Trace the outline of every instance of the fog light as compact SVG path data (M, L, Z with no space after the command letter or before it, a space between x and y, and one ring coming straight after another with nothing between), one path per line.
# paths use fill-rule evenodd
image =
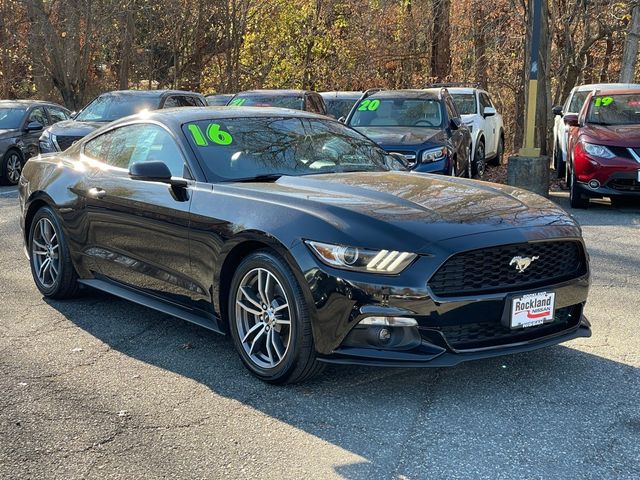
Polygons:
M414 318L396 317L367 317L359 322L359 325L383 326L402 327L415 327L418 325L416 320Z
M594 179L593 179L588 182L589 187L593 189L596 189L600 187L600 183L598 180Z
M378 338L381 343L386 344L391 338L391 334L390 330L386 328L381 328L378 334Z

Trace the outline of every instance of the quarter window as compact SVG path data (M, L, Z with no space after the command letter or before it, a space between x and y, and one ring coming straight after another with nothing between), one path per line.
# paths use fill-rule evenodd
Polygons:
M86 144L84 152L89 157L103 162L111 166L128 170L133 163L153 161L161 161L167 165L173 176L181 177L185 176L185 170L186 166L179 147L171 135L165 129L153 124L136 124L122 127L112 130L92 140Z
M48 107L49 115L51 119L51 123L56 123L60 121L67 120L69 117L65 111L61 109L53 107Z

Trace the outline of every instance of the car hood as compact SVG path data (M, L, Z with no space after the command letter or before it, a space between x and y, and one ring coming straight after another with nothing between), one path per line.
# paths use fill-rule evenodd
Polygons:
M222 188L232 190L234 195L251 196L258 202L278 203L284 207L302 211L323 220L362 246L364 241L373 246L380 240L382 244L399 243L411 245L415 250L420 245L426 247L430 243L472 234L504 231L509 229L551 226L566 227L565 234L579 236L581 232L575 221L559 207L541 196L516 188L465 179L455 179L435 175L403 172L352 173L282 177L274 183L240 183L224 184Z
M19 135L21 130L17 129L0 129L0 139L12 138Z
M444 143L447 135L439 128L413 127L355 127L358 131L382 146L386 145L403 146L412 146L421 145L427 143Z
M612 126L588 124L581 129L581 135L588 138L585 140L595 143L612 146L631 147L640 147L640 125L610 125Z
M54 124L49 128L50 133L57 136L66 136L83 137L97 129L105 125L110 122L90 122L71 120L66 120Z

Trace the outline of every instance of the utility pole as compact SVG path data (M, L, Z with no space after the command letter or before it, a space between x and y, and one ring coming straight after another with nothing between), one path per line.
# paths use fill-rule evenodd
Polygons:
M539 57L542 5L542 0L530 0L530 13L533 18L530 45L531 47L530 52L529 79L526 103L527 107L526 114L524 142L523 148L519 149L519 155L529 157L538 157L540 154L540 149L535 147L536 113L538 85Z

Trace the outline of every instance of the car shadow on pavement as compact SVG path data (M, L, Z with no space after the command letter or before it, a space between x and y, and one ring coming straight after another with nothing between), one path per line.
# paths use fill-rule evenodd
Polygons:
M505 472L504 478L633 478L639 465L640 425L640 371L632 366L583 352L573 347L556 346L533 352L470 363L444 369L386 369L344 366L329 366L321 375L305 384L281 387L267 385L255 379L245 370L228 339L169 316L91 290L82 298L67 302L47 301L75 325L126 357L196 381L208 389L206 403L215 402L215 396L223 396L356 455L359 460L334 466L336 474L346 478L486 478L493 472ZM598 345L603 339L581 339L577 345ZM135 362L134 368L148 368Z
M631 198L622 205L613 206L608 199L592 199L588 209L575 209L570 207L568 194L559 192L551 192L549 199L551 200L573 216L583 226L607 226L611 225L620 226L640 225L640 198Z

